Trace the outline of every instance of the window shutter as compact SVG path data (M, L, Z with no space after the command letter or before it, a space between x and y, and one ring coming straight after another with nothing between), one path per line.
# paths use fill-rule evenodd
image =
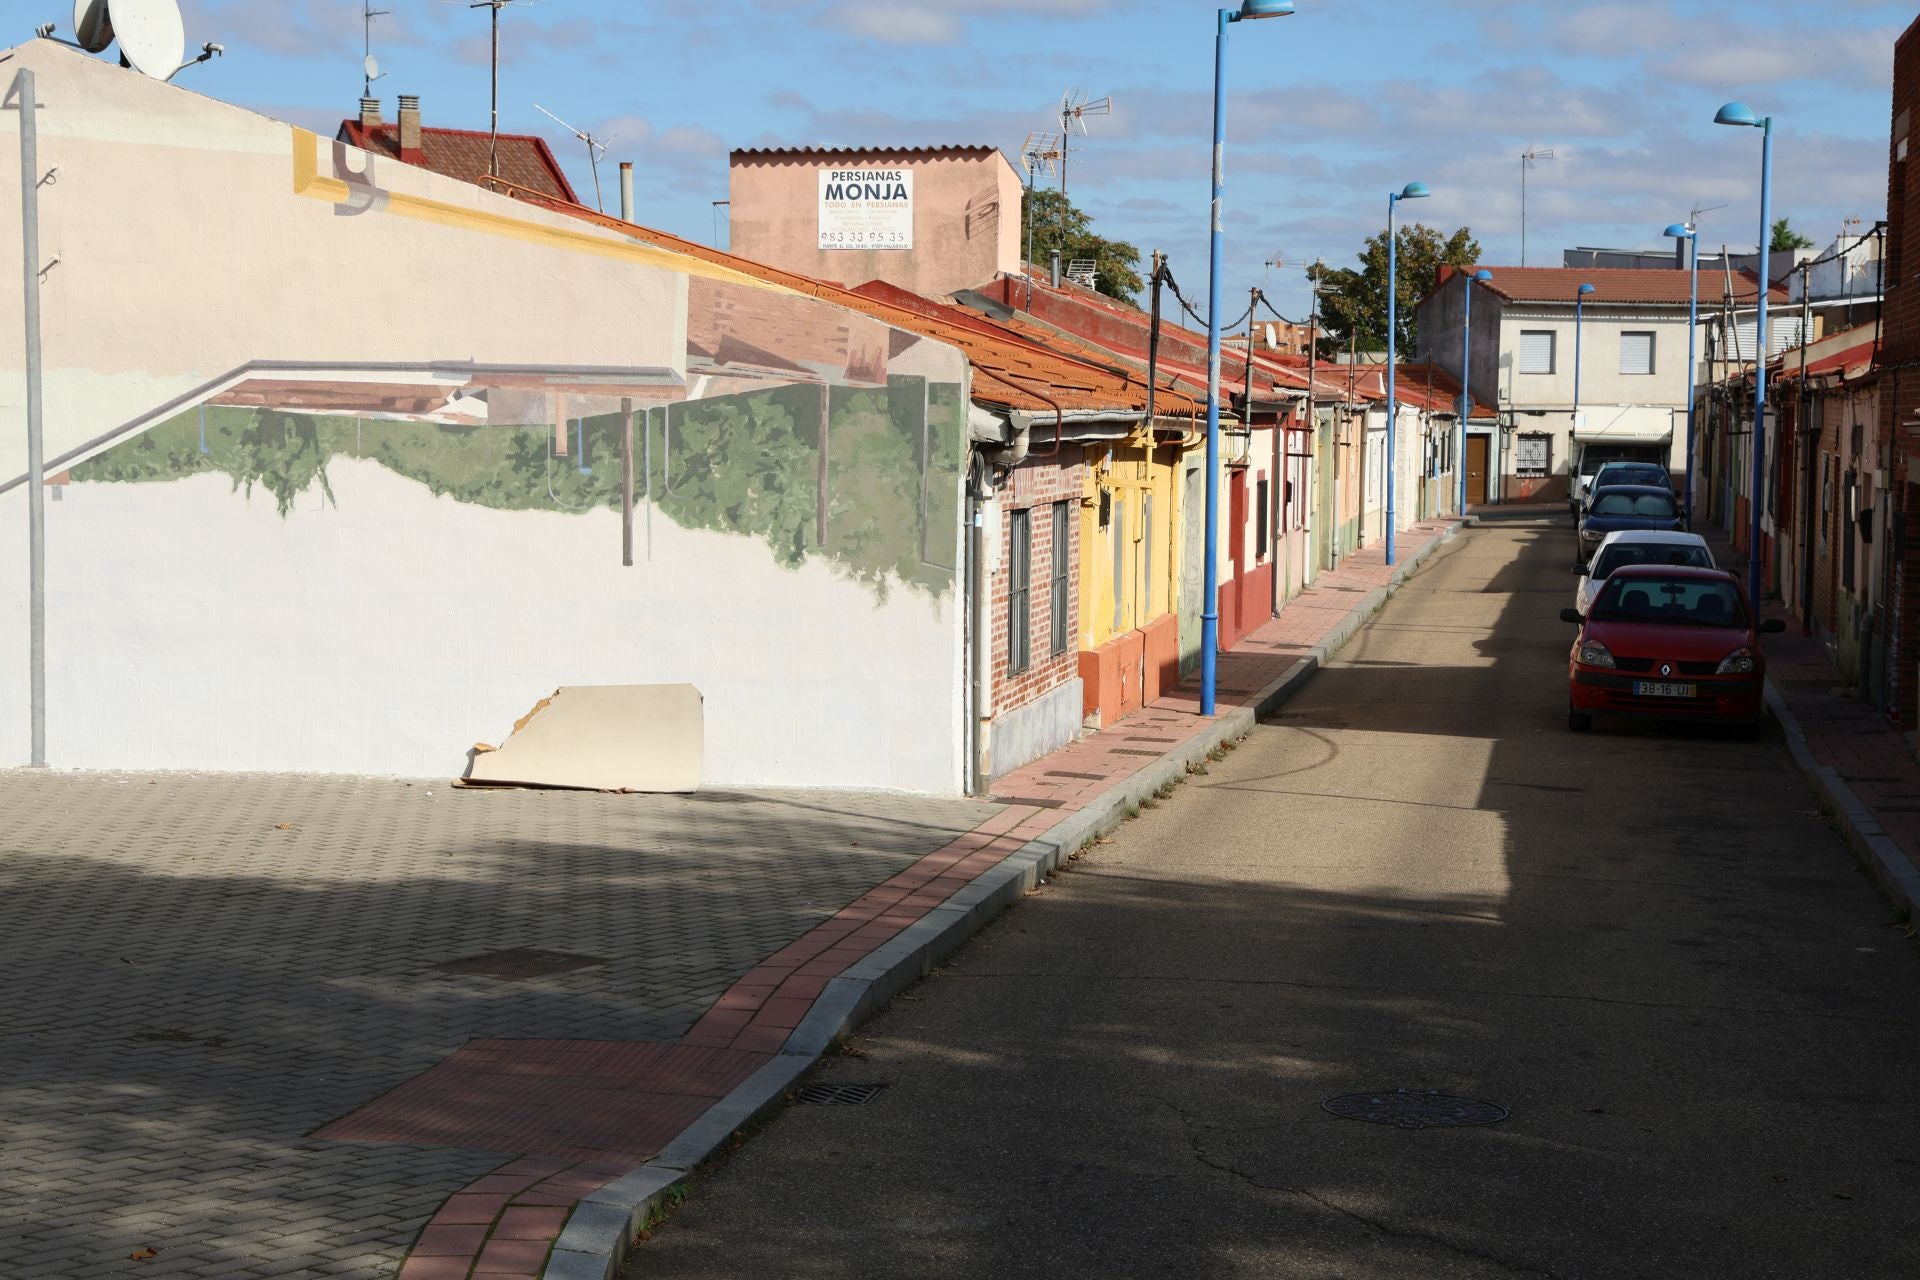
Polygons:
M1550 331L1523 331L1519 334L1519 372L1523 374L1551 374L1554 370L1554 333Z
M1620 351L1620 373L1624 375L1651 375L1654 371L1654 334L1650 332L1630 332L1622 332Z

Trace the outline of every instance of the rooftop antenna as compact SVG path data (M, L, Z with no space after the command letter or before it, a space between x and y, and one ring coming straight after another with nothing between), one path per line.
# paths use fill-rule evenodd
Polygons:
M1026 249L1024 259L1024 274L1026 278L1026 309L1031 312L1033 259L1033 193L1037 174L1043 171L1051 178L1057 162L1065 156L1063 135L1029 132L1020 150L1021 163L1027 177L1024 213L1026 226Z
M1555 150L1531 145L1521 155L1521 266L1526 266L1526 191L1528 171L1542 161L1555 158Z
M570 132L587 146L594 182L597 208L604 213L604 206L597 166L598 160L606 151L616 135L603 139L596 138L589 132L576 128L536 102L534 107Z
M472 0L466 5L470 9L487 8L491 10L491 74L489 176L498 179L498 91L500 12L503 7L531 5L536 0ZM458 0L445 0L452 3Z
M384 77L371 50L371 27L374 19L381 16L390 16L391 11L376 10L371 7L373 0L363 0L363 68L364 76L363 97L371 97L371 84Z
M1089 135L1085 117L1092 115L1107 115L1113 113L1111 96L1089 101L1082 91L1070 89L1063 93L1059 110L1063 143L1060 158L1061 191L1064 205L1067 194L1067 153L1071 148L1065 144L1076 129L1083 136Z

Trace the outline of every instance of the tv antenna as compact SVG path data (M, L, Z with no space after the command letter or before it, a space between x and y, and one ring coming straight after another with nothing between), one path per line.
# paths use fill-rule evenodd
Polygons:
M1071 148L1065 144L1076 130L1083 136L1089 135L1085 117L1092 115L1107 115L1112 113L1112 100L1110 96L1089 101L1083 91L1068 89L1062 96L1059 111L1063 144L1060 157L1061 191L1064 203L1067 192L1067 153Z
M378 62L371 50L371 30L373 19L382 16L390 16L391 11L372 9L372 0L363 0L363 66L364 78L363 97L371 97L371 84L384 77Z
M1526 266L1526 198L1527 172L1541 161L1555 159L1554 149L1531 146L1521 154L1521 265Z
M536 102L535 108L557 123L586 145L593 174L597 208L604 214L604 207L597 165L600 158L617 135L613 135L603 140L593 136L590 132L576 128Z
M505 7L530 5L537 0L469 0L466 6L470 9L487 8L491 10L491 70L489 176L495 178L499 177L498 160L498 111L500 10ZM450 4L459 0L444 0Z
M199 56L185 61L185 30L177 0L73 0L73 27L77 40L67 43L91 53L100 53L118 39L121 64L153 79L168 81L185 69L224 54L222 44L206 42ZM35 29L38 35L51 39L55 25L50 23Z
M1027 310L1031 310L1033 259L1033 193L1037 174L1044 171L1049 178L1055 171L1056 163L1065 157L1064 135L1047 133L1029 132L1020 150L1021 164L1027 175L1027 197L1024 203L1026 234L1025 269Z

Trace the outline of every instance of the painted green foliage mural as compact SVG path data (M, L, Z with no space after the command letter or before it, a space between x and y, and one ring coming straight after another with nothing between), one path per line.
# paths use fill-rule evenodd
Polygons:
M752 536L764 540L780 563L795 569L811 555L825 555L839 570L884 596L892 579L937 596L952 588L966 409L958 385L897 376L886 387L830 387L824 446L821 427L823 387L802 385L634 411L635 497L683 527ZM556 452L554 426L467 426L214 406L184 413L72 469L74 482L155 482L202 473L226 474L237 490L270 494L283 518L294 514L295 499L317 486L329 505L335 500L326 467L336 457L366 458L458 501L504 510L580 511L621 507L621 418L617 412L568 421L566 453Z

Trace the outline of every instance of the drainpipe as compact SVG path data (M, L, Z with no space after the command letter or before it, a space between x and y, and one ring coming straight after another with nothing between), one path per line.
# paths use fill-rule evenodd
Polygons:
M986 794L991 782L991 724L993 716L992 677L992 630L988 514L994 510L991 467L977 449L971 456L969 483L969 558L971 574L971 626L970 647L973 706L969 790L974 795Z
M1801 359L1798 414L1801 429L1800 438L1805 454L1803 494L1805 543L1800 555L1802 562L1802 607L1803 635L1813 635L1813 564L1815 507L1813 500L1814 473L1819 433L1813 422L1812 409L1814 399L1807 375L1810 335L1810 263L1801 267L1802 308L1800 337Z

